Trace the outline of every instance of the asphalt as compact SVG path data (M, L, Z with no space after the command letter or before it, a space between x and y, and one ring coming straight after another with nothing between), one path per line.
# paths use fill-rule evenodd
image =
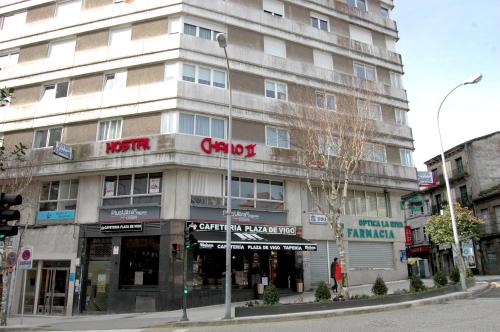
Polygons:
M188 314L189 322L179 322L182 315L182 310L148 313L142 313L66 316L39 316L9 317L8 326L0 328L5 331L77 330L140 329L158 327L178 327L217 326L235 324L244 324L313 319L336 316L353 315L375 312L387 311L445 302L479 296L489 288L491 283L500 282L500 276L476 276L476 283L465 292L456 292L440 296L407 302L374 306L289 314L236 318L228 320L222 319L224 312L224 305L209 306L189 309ZM291 303L308 302L314 300L314 295L312 291L298 295L282 298L280 303ZM408 280L388 282L389 294L399 289L408 288ZM371 285L363 285L350 288L350 293L354 295L359 294L370 294ZM234 318L234 307L244 305L246 302L232 303L233 316ZM432 285L432 280L424 279L425 285Z

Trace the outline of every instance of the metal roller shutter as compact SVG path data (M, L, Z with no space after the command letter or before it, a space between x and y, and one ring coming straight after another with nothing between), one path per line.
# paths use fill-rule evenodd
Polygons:
M327 245L327 241L315 241L317 244L317 251L311 251L310 254L311 278L311 284L317 284L321 281L328 282L329 280L328 262Z
M387 268L394 269L394 264L393 243L375 242L349 242L349 250L348 254L349 264L349 268Z
M336 256L338 259L338 252L337 248L336 243L335 241L328 241L329 257L329 262L328 266L330 266Z

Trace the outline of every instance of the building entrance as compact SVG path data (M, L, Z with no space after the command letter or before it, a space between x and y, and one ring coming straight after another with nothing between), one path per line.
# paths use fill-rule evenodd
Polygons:
M44 262L44 267L42 268L41 285L39 298L38 311L39 314L55 315L64 315L66 310L67 300L67 295L69 275L69 262Z

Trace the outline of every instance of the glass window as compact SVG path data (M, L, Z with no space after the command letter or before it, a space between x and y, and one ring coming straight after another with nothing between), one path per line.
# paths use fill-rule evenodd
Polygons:
M179 132L182 133L187 134L191 134L191 136L194 132L194 115L190 114L182 113L180 113L179 120Z
M132 186L132 176L130 175L126 175L124 176L120 176L118 181L117 194L118 196L125 195L130 195Z
M273 127L266 127L266 144L269 146L284 148L289 148L289 134L287 130Z
M233 177L232 184L233 208L259 208L273 210L282 210L284 207L284 201L283 197L284 189L283 182L279 181L273 181L258 179Z
M381 193L377 193L377 204L378 216L382 217L386 217L388 216L387 211L387 207L386 198L385 194Z
M215 87L224 88L225 88L225 72L214 70L213 71L213 84Z
M57 4L57 8L56 15L58 17L65 18L65 19L77 17L79 15L81 8L81 0L72 0L68 1L60 2Z
M68 59L72 59L75 51L76 43L76 39L70 39L66 40L51 42L49 46L49 51L48 56L50 60L55 61L60 61L58 60L67 61Z
M278 129L278 147L283 148L289 148L289 142L288 131L283 129Z
M241 178L240 181L240 193L239 197L250 198L254 198L254 180L249 178Z
M374 192L366 192L366 215L374 217L378 216L377 207L377 194Z
M159 205L161 202L162 182L162 173L143 173L139 174L131 175L109 176L105 177L104 181L103 196L103 205L106 206L132 205L149 204Z
M382 7L381 6L380 11L381 15L385 18L389 18L390 15L389 14L390 12L388 8Z
M55 98L63 98L68 96L68 92L69 82L61 82L56 85L56 91Z
M407 125L408 123L407 119L407 115L406 111L399 109L395 109L395 113L396 123L399 125Z
M375 81L376 81L376 72L375 67L365 65L357 63L354 63L353 67L354 69L354 75L358 78L366 80Z
M275 98L275 83L270 81L266 81L265 86L266 93L266 97L273 98Z
M386 162L386 155L385 146L377 144L368 143L364 143L363 149L364 159L368 161L381 162Z
M196 70L194 65L184 64L183 67L183 80L186 81L195 82L195 72Z
M284 197L283 190L283 182L271 181L271 200L283 201Z
M107 74L106 73L105 78L104 91L108 91L118 89L124 88L126 87L127 75L127 71L120 71L122 72L118 72Z
M211 118L212 126L212 128L211 137L216 138L224 139L224 120Z
M346 205L346 214L349 215L354 215L356 214L355 205L354 191L352 190L348 190L347 194Z
M48 134L48 130L40 130L35 132L35 136L33 146L33 148L41 148L46 147Z
M326 102L327 100L326 108L329 110L335 110L336 108L336 97L333 95L326 95Z
M266 145L271 146L277 146L277 141L278 137L277 133L277 129L273 127L267 127L266 130Z
M325 95L322 93L318 93L317 91L316 96L316 106L320 108L324 108L325 102Z
M400 149L400 153L401 165L405 166L409 166L412 167L413 165L412 151L408 149Z
M196 36L197 33L196 32L197 29L195 25L187 24L189 23L184 23L184 34L193 35L191 36Z
M204 28L200 27L199 30L199 37L205 39L209 40L213 39L211 37L212 31L209 29Z
M62 128L58 127L60 128L53 128L49 129L49 137L48 146L55 146L57 142L61 142Z
M46 85L43 87L42 98L41 102L49 102L54 100L55 98L55 92L56 92L55 88L55 84L50 84L52 85Z
M206 68L200 67L199 66L198 79L198 83L202 84L209 85L211 84L211 80L210 78L211 74L211 70Z
M123 237L121 245L119 281L120 287L127 286L158 286L160 236L150 236L148 237Z
M196 115L196 130L195 134L197 135L204 136L210 136L210 120L208 117Z
M41 186L39 204L39 211L75 210L76 208L79 180L63 180L61 181L57 181L43 182Z
M356 189L355 194L355 198L356 214L361 216L366 215L366 207L365 192L363 191L357 191Z
M98 136L98 140L110 140L117 139L121 137L121 123L122 125L121 119L117 119L113 120L103 121L99 122Z
M126 47L126 45L130 42L131 38L132 31L131 27L124 27L126 28L121 28L112 30L110 31L109 40L109 46L113 48Z
M57 128L53 128L41 130L37 130L35 133L33 144L33 148L43 148L48 147L55 146L56 142L62 141L61 140L62 132L62 128L60 127L55 127Z
M262 180L258 179L257 182L257 199L270 199L270 181L268 180Z
M287 87L285 84L277 83L277 98L280 100L286 100L287 98Z

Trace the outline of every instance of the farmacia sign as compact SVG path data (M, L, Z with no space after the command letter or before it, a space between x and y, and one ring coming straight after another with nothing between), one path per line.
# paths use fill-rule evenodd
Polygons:
M394 229L404 228L403 222L397 221L371 220L361 219L357 222L359 227L353 228L347 228L347 237L350 239L395 239Z

